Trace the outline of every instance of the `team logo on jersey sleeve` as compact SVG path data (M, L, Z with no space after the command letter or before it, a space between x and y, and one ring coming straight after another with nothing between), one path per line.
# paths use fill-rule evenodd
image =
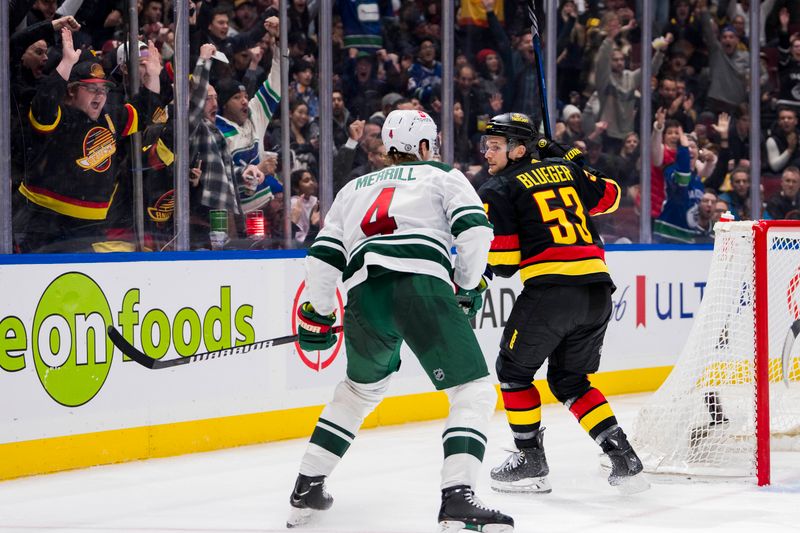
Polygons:
M116 153L116 143L113 132L105 128L97 126L89 130L84 139L83 144L83 149L84 157L76 160L76 164L84 170L91 170L99 173L104 172L110 168L111 164L111 157Z

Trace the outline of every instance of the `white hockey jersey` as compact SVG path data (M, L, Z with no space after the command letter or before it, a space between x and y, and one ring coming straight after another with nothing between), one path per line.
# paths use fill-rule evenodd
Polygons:
M248 165L258 165L264 158L263 140L272 117L280 104L280 54L277 48L274 48L271 69L267 79L263 82L249 102L249 119L241 126L219 114L216 118L216 125L225 138L234 165L243 171ZM242 182L237 183L242 209L246 213L261 208L275 196L266 179L253 192ZM220 107L224 106L224 102L220 102Z
M306 258L306 285L311 303L318 313L328 314L334 311L336 283L340 275L347 290L367 279L369 265L376 265L395 271L430 275L462 287L472 288L478 285L485 268L493 232L477 193L461 171L438 162L418 161L389 167L352 180L338 193L319 233ZM450 252L454 245L458 254L454 259Z

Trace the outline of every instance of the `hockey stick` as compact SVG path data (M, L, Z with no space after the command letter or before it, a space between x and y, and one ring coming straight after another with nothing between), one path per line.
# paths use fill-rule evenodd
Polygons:
M550 124L550 118L547 103L547 92L542 57L541 42L539 32L535 6L534 4L535 0L527 0L528 12L531 23L531 29L538 76L538 84L544 130L546 138L552 138L552 134Z
M715 427L728 425L729 419L724 414L720 397L719 392L715 390L704 393L704 403L711 419L710 423L692 428L689 433L689 447L692 448L699 446L702 441L710 436Z
M782 364L783 382L788 388L789 384L789 368L791 360L791 350L795 342L800 336L800 319L793 322L787 333L782 350Z
M186 357L181 357L164 361L155 359L147 355L130 344L113 325L108 327L107 332L109 338L116 347L125 355L139 364L149 369L160 369L173 367L191 363L241 354L291 343L298 340L298 335L291 335L240 345L235 347L201 353ZM335 326L332 331L337 334L343 330L342 326Z

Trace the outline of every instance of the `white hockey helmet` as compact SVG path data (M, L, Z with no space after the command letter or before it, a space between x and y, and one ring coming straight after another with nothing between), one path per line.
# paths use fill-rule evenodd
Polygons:
M420 149L421 140L427 140L429 152L434 153L437 146L437 127L431 116L424 112L413 110L394 110L386 117L382 129L382 140L388 154L397 152L415 155L419 160L423 159Z

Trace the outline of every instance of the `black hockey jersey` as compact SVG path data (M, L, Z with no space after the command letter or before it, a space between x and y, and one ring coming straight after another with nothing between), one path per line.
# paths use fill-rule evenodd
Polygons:
M494 176L480 188L479 193L490 221L494 226L494 236L489 255L489 264L493 272L503 277L509 277L519 270L522 283L579 284L611 281L604 257L604 248L590 216L613 212L618 208L621 188L611 179L601 177L581 168L574 163L561 159L536 160L530 159L508 166L503 172Z
M42 81L32 102L28 117L32 128L34 148L28 172L19 188L20 193L33 203L61 214L84 220L105 220L117 188L117 142L149 123L158 97L143 87L133 102L118 106L106 106L96 122L78 109L62 104L67 91L67 83L56 71Z

